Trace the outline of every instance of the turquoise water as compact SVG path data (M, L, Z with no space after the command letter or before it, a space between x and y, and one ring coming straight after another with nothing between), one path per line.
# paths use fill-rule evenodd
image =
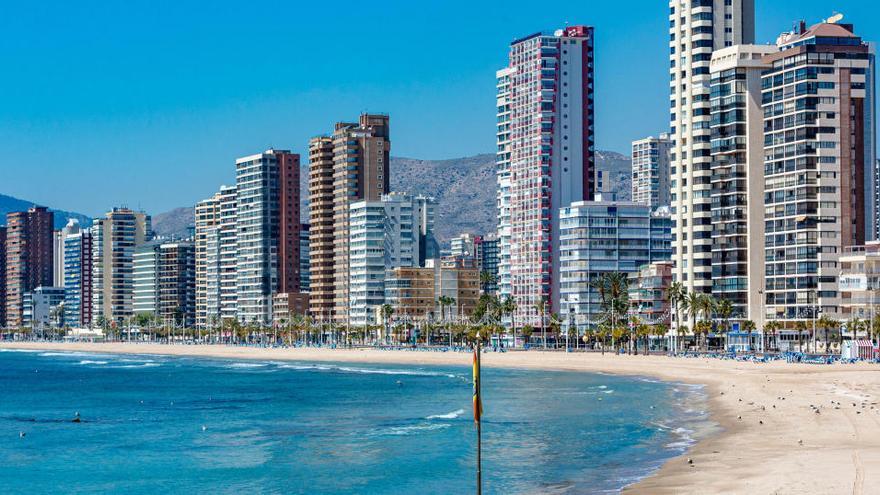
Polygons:
M454 494L474 492L475 430L470 410L471 390L469 368L278 362L238 362L212 359L76 353L0 351L0 493L165 493ZM691 442L691 432L705 421L700 390L685 386L596 374L488 369L484 370L483 474L485 493L582 493L615 492L657 468L664 460L681 453ZM71 422L78 411L82 422Z

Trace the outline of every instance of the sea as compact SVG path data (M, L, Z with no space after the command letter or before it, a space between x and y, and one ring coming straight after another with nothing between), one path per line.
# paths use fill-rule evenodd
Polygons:
M473 418L470 368L235 360L85 353L0 350L0 493L248 494L252 493L351 494L473 494L476 486L476 430ZM586 373L484 368L483 373L482 470L483 494L545 494L615 493L658 469L666 460L681 454L712 426L705 410L706 397L699 387L640 378Z

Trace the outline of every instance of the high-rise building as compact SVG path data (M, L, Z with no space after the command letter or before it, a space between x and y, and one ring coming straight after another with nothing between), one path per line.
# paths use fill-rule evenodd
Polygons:
M670 132L672 143L670 154L670 197L673 220L673 246L674 278L689 291L710 293L712 289L711 144L710 63L713 51L734 45L754 43L754 0L696 0L687 2L669 0L670 104Z
M513 67L507 67L496 72L496 145L496 175L497 181L496 206L498 217L497 233L499 240L499 257L497 281L499 296L505 298L512 295L510 267L511 229L510 204L511 180L510 171L511 149L511 77L516 71Z
M671 220L664 208L652 212L650 206L629 202L612 202L599 200L575 203L561 210L561 264L562 294L560 315L564 318L571 318L578 329L593 329L603 318L599 295L593 283L606 273L628 273L634 280L641 266L651 263L670 259Z
M349 321L353 326L379 322L375 318L376 311L384 302L386 271L398 267L420 267L419 244L424 237L433 237L433 225L420 225L424 216L419 206L427 204L423 197L416 198L404 193L391 193L382 196L381 201L361 201L350 204L350 253L349 284L350 302Z
M133 315L133 301L134 291L133 266L135 250L152 238L151 218L143 212L135 212L127 208L115 208L102 219L96 219L91 228L92 244L92 324L122 324Z
M219 247L218 238L220 219L220 192L210 198L200 201L195 207L195 235L196 307L196 326L200 329L219 324Z
M764 164L763 111L761 105L761 72L769 67L763 60L764 56L777 50L771 45L735 45L715 51L710 62L711 80L710 96L711 112L711 151L710 186L711 196L712 296L732 302L733 308L732 319L752 320L758 329L763 327L763 296L765 284L764 254Z
M450 239L450 255L458 257L465 256L476 259L477 255L477 244L481 239L480 237L470 233L463 233Z
M52 328L60 328L63 324L63 304L65 296L65 291L63 287L50 287L40 286L31 291L25 293L23 300L22 326L29 327L36 331L45 332Z
M54 274L53 265L53 230L54 214L43 207L33 207L25 212L14 212L7 214L6 243L6 325L15 329L23 324L23 306L25 294L41 286L52 287Z
M302 293L306 293L310 292L311 277L310 276L310 252L309 248L310 238L310 224L306 223L302 223L300 233L300 289Z
M236 223L237 245L236 286L237 296L237 317L241 322L269 324L271 320L272 295L279 292L299 292L299 155L283 150L270 149L262 153L236 159L237 188L236 192L237 212Z
M501 263L509 264L510 281L509 289L516 303L516 321L520 324L537 325L539 317L536 306L545 300L553 312L559 309L559 280L558 262L559 246L559 209L574 202L592 199L596 188L596 175L594 154L593 51L593 28L585 26L570 26L550 34L537 33L511 42L508 69L498 73L498 130L499 234L504 242L509 231L509 261L503 247ZM507 290L507 267L501 269L503 290Z
M419 228L418 237L418 266L425 266L428 259L440 259L440 248L438 243L434 234L435 214L435 210L437 206L436 198L422 195L418 195L413 198L413 206L414 214L417 218Z
M93 263L92 256L93 250L91 233L77 225L77 229L71 229L64 239L64 325L73 328L83 328L91 325L92 311L92 277Z
M219 310L220 323L236 319L238 312L237 278L236 274L238 254L237 207L237 191L235 186L228 187L222 186L219 192L220 213L218 229L216 233L217 243L217 267L218 277L216 283L218 284ZM211 320L209 315L209 325Z
M331 319L334 303L334 290L335 284L333 268L334 245L333 236L333 206L334 202L333 179L333 138L326 136L321 136L309 140L309 239L310 311L314 317L325 321Z
M311 271L310 303L314 317L348 322L349 292L349 226L350 204L357 201L378 201L389 189L390 130L388 115L362 114L357 123L337 123L333 135L314 138L310 141L310 209L311 238L310 243Z
M195 322L195 247L193 242L183 241L181 242L149 242L137 248L134 257L134 313L139 314L150 314L166 325L192 326Z
M6 245L7 231L6 227L0 227L0 328L4 328L6 325Z
M669 160L671 143L668 133L661 133L658 138L652 136L632 142L632 202L648 205L655 209L662 206L670 206Z
M498 287L498 280L499 258L500 252L499 239L497 235L491 234L481 238L481 242L477 246L477 257L479 264L482 292L488 294L493 294L497 293ZM487 274L488 280L483 281L483 274Z
M780 51L765 55L764 61L769 67L762 75L762 97L764 121L764 175L766 283L766 316L768 320L809 321L820 313L835 317L839 311L839 257L847 246L862 245L873 237L875 212L873 188L875 184L874 101L874 50L853 32L853 26L833 22L819 23L807 29L803 23L793 32L784 34L776 41Z

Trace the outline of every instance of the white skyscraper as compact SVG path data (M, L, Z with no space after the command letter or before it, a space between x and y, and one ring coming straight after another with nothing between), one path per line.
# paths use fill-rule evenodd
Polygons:
M670 121L672 142L670 180L673 223L672 259L674 264L673 275L689 291L709 293L712 288L711 150L710 107L710 63L713 51L733 45L753 43L754 37L754 0L673 0L669 2L670 104Z

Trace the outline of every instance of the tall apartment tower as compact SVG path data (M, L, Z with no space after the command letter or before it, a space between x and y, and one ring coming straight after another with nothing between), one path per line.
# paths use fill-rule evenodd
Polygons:
M763 298L765 287L764 252L764 117L761 100L761 73L770 67L763 59L778 49L769 45L736 45L715 51L710 62L711 78L710 102L711 106L711 144L712 294L718 299L725 299L733 304L733 319L751 320L761 329L764 323Z
M238 298L236 286L236 274L238 254L237 215L237 190L235 186L222 186L219 191L220 213L218 229L216 233L217 243L217 266L218 278L216 282L218 286L218 301L220 321L237 319Z
M762 89L764 141L766 256L766 310L768 319L809 321L820 312L833 317L838 313L840 301L838 290L839 256L847 246L863 244L873 236L875 211L873 186L876 182L874 129L874 54L872 48L853 33L853 25L831 22L817 24L807 29L803 22L795 32L782 34L777 42L780 51L765 56L764 61L769 67L762 75Z
M310 222L312 231L310 240L311 272L310 303L311 311L316 318L331 319L343 323L348 321L349 293L349 226L350 204L357 201L377 201L389 191L390 135L388 115L362 114L357 123L337 123L333 135L314 138L310 141Z
M710 293L712 288L711 148L710 99L710 63L713 51L734 45L754 43L754 0L671 0L669 4L670 40L670 133L672 140L670 178L673 225L673 278L690 291Z
M6 325L6 247L7 231L6 227L0 227L0 328L4 328Z
M659 207L670 205L670 195L669 160L671 144L671 140L668 133L662 133L657 137L649 137L632 142L632 201L650 206L653 210Z
M539 325L538 303L548 301L551 312L559 309L559 209L574 202L593 199L596 187L596 175L594 154L593 45L593 28L585 26L570 26L550 34L537 33L511 42L508 68L497 73L498 149L497 162L499 206L499 237L509 245L502 248L501 289L510 293L517 305L516 320L518 324Z
M92 323L96 324L103 320L108 324L121 324L133 315L133 303L134 289L133 266L135 250L152 238L151 218L143 212L135 212L127 208L115 208L102 219L96 219L91 228L92 244Z
M499 256L497 280L498 294L502 300L512 296L510 254L511 245L510 194L511 177L510 172L511 146L511 77L516 71L512 67L507 67L496 72L496 90L497 94L496 103L496 177L497 181L496 194L496 206L498 217L497 235L499 240Z
M237 318L243 323L271 323L272 294L282 292L299 292L299 155L285 150L270 149L262 153L236 159L236 204L237 263L236 268Z
M92 307L92 271L93 267L92 254L92 239L90 231L82 228L77 223L75 228L70 229L64 239L64 285L64 325L74 328L87 327L91 325Z
M52 286L54 273L53 266L53 232L54 214L43 207L33 207L25 212L15 212L7 214L6 247L6 326L13 328L20 327L23 322L23 306L25 294L41 286L47 287Z
M196 297L196 314L195 321L197 328L207 328L211 325L219 325L219 248L218 237L220 218L220 192L210 198L200 201L195 207L195 275Z
M433 238L433 222L422 225L423 212L419 208L432 203L421 196L413 198L410 194L393 192L382 196L381 201L360 201L351 203L349 252L350 258L349 281L349 321L353 326L379 322L375 312L384 302L386 271L399 267L419 267L421 262L420 255L420 244L424 233Z
M134 301L133 305L135 313L144 313L153 315L166 325L181 325L190 328L195 322L196 307L195 302L195 247L191 241L165 243L153 242L144 244L137 249L134 256Z

